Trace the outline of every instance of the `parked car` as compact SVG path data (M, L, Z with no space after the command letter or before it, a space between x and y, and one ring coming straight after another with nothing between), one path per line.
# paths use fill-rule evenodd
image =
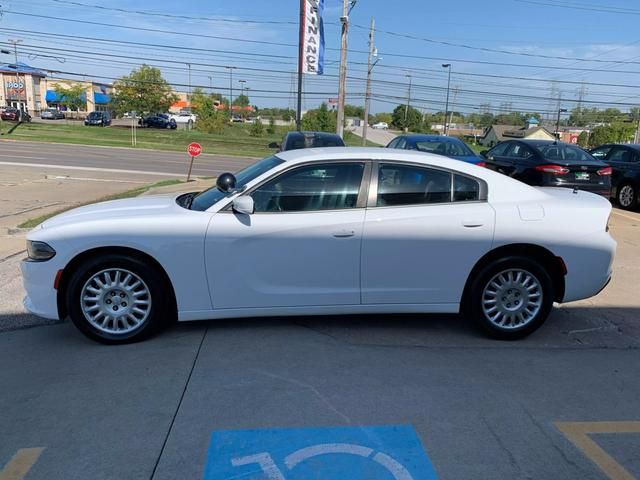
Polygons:
M122 116L123 119L140 119L141 117L137 113L133 112L125 112Z
M17 109L12 107L5 109L0 115L0 119L4 121L23 122L31 122L31 116L26 111Z
M177 125L176 121L172 119L166 114L157 114L153 115L150 115L141 119L139 122L141 126L151 128L155 128L176 129Z
M345 144L342 138L338 135L325 132L299 131L291 131L286 134L281 144L275 142L269 143L269 148L275 148L283 151L307 148L330 147L344 147Z
M21 263L28 311L49 319L69 318L86 336L105 343L121 343L143 339L173 317L184 320L271 316L384 313L465 313L492 336L507 339L524 337L543 325L555 302L563 303L593 297L609 282L616 244L606 226L612 209L609 201L595 195L563 189L535 188L496 172L441 156L393 149L329 148L279 152L236 173L219 174L215 186L200 193L124 199L80 207L46 220L27 235L27 259Z
M389 127L387 123L385 122L378 122L372 125L373 130L374 129L380 129L387 130Z
M111 116L109 112L103 111L95 111L89 113L84 122L84 126L100 126L105 127L111 125Z
M387 145L387 148L392 148L410 150L414 150L446 156L451 158L480 166L485 166L485 161L477 155L462 141L454 137L435 135L428 135L415 134L398 136Z
M44 120L52 120L65 119L65 113L56 109L46 109L41 112L40 118Z
M533 186L562 187L588 191L609 198L611 191L611 180L612 168L605 163L596 159L584 150L576 146L551 140L510 140L497 144L492 150L480 152L486 160L486 167L509 176Z
M242 116L238 115L232 115L232 122L236 123L240 123L244 122L244 120Z
M189 123L193 124L197 121L197 117L195 114L188 112L181 112L177 114L170 114L168 119L173 120L178 124L189 124Z
M623 209L633 209L640 206L640 145L628 145L610 144L598 147L590 151L591 155L597 159L606 162L612 169L612 196Z

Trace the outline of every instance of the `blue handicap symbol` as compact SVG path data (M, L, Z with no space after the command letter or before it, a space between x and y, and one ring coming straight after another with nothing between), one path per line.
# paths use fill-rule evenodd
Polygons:
M413 428L408 425L393 426L277 429L222 431L212 433L203 480L320 480L436 480L436 474Z

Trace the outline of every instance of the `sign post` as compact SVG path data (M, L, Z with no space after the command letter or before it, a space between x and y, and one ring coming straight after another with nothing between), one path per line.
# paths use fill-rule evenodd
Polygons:
M187 182L189 182L195 157L199 156L202 152L202 148L200 144L194 142L194 143L189 144L187 148L187 152L190 156L190 162L187 179Z

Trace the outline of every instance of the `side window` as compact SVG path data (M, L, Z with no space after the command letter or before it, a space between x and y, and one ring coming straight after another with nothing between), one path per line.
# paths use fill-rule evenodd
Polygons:
M397 137L391 141L388 145L387 148L397 148L397 146L399 142L400 138L398 137Z
M599 160L604 160L607 155L611 149L611 147L600 147L590 152L592 156Z
M480 187L479 182L471 178L459 175L454 175L454 196L453 198L454 202L467 201L475 201L479 200L480 192Z
M627 149L619 148L615 148L611 154L608 160L610 162L621 162L630 163L633 159L633 153Z
M505 156L506 151L511 145L511 143L504 142L499 144L488 153L488 156Z
M401 149L405 149L406 143L407 143L406 138L402 137L398 140L398 142L395 148Z
M348 209L356 207L364 169L364 163L335 163L333 164L323 164L301 167L285 173L261 186L252 193L256 212L292 212Z
M406 165L380 164L378 178L377 206L394 206L445 203L451 201L451 174L438 170Z
M513 143L507 153L508 157L525 159L531 157L532 153L528 147L522 145L517 143Z

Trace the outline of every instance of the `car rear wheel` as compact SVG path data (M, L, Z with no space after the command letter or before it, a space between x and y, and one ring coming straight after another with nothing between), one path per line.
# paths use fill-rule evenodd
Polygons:
M629 184L624 184L618 189L617 198L618 204L624 209L632 209L636 206L638 199L637 192L633 185Z
M158 271L137 258L119 255L106 255L81 265L74 273L67 288L67 310L72 321L81 332L91 339L108 344L117 344L139 341L148 337L164 323L163 315L170 310L168 301L169 295Z
M534 332L545 322L551 311L553 304L553 283L548 273L535 262L525 257L513 256L495 261L483 268L473 279L465 310L475 323L491 336L498 339L511 340L523 338Z

